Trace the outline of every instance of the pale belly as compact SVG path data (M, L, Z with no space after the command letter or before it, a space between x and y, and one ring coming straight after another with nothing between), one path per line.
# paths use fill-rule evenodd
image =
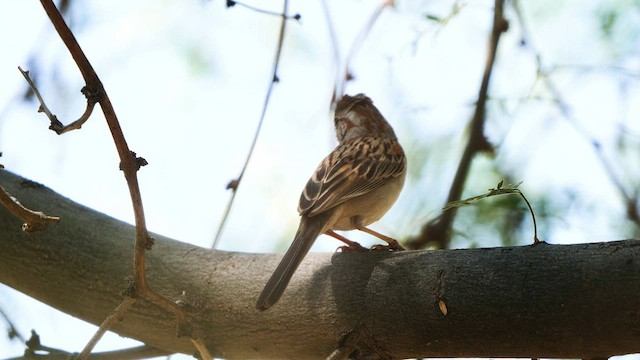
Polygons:
M396 201L402 189L406 177L400 176L381 187L362 196L352 199L340 205L336 212L339 213L337 221L330 229L337 230L352 230L358 227L364 227L380 219L393 205Z

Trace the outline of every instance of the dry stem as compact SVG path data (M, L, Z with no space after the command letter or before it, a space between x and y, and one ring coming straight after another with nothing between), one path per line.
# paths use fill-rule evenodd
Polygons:
M34 90L41 104L40 110L46 113L52 123L51 128L59 134L81 126L88 117L96 102L100 104L115 144L120 160L120 168L123 172L128 186L134 210L136 230L136 239L134 253L134 294L130 294L133 298L142 297L175 314L180 328L185 318L184 312L178 305L151 290L146 282L145 267L145 250L150 248L154 241L148 234L137 176L139 167L146 164L146 160L138 157L129 148L110 100L97 74L55 5L51 0L41 0L42 5L57 32L76 63L87 85L81 90L88 100L87 110L81 119L65 127L55 117L46 107L34 84L30 80L27 72L21 71ZM92 348L91 342L97 342L104 332L108 329L112 322L108 317L87 347ZM114 313L124 312L134 301L125 299Z
M503 17L504 5L504 0L495 0L495 5L492 31L490 37L486 63L483 77L474 114L471 120L469 139L462 156L452 183L446 203L452 202L460 199L474 156L481 152L492 152L493 148L484 135L484 127L486 116L486 104L488 97L489 82L494 64L500 37L508 28L508 21ZM453 209L452 211L446 212L436 219L424 225L419 235L406 243L408 249L416 249L423 248L430 244L435 244L439 248L447 248L451 229L457 211Z
M281 53L283 46L285 29L287 20L291 18L287 15L288 11L288 0L284 0L282 17L273 68L272 74L259 121L250 147L242 169L238 178L229 182L227 189L231 189L232 193L221 219L213 242L211 248L215 249L219 243L225 225L236 196L238 188L242 180L252 155L265 118L267 109L273 89L275 83L280 81L277 74L280 61Z
M43 213L43 212L31 210L25 207L15 198L8 193L4 188L0 186L0 204L4 205L12 214L24 222L22 226L22 230L28 233L44 230L50 222L59 222L61 218L54 216L50 216Z
M107 317L102 323L94 335L86 345L82 352L78 356L78 360L86 360L89 356L95 346L105 333L111 328L112 324L122 316L136 301L135 298L125 297L112 313L110 313Z

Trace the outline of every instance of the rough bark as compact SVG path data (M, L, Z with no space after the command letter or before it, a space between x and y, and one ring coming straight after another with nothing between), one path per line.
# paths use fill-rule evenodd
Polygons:
M226 358L324 358L340 347L342 354L356 351L359 358L460 357L525 357L590 358L640 352L640 242L634 240L565 246L544 244L533 246L440 251L409 251L397 253L312 253L306 258L279 304L262 313L253 307L260 291L281 254L254 254L211 251L156 235L156 245L148 254L148 276L151 287L169 298L184 300L193 336L202 338L214 356ZM77 204L39 185L4 171L0 173L0 183L26 206L63 219L36 234L21 233L19 220L0 208L0 281L62 311L97 325L119 302L131 272L134 230L131 226ZM193 347L187 337L177 337L173 316L141 300L112 330L168 351L194 353Z

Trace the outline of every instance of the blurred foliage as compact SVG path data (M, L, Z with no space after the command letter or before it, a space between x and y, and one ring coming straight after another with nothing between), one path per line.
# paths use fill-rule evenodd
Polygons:
M617 57L623 57L630 51L638 52L637 47L640 37L640 1L636 0L616 0L603 2L595 9L595 16L599 24L599 28L605 44L610 47Z

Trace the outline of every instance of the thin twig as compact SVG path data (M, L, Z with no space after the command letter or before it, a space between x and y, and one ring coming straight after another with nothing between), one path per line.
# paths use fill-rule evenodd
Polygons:
M338 347L325 359L328 360L340 360L347 359L349 355L349 350L353 351L354 350L343 348L345 347Z
M201 360L209 360L213 358L210 353L208 349L202 340L199 340L191 339L191 341L194 346L198 351Z
M336 81L331 108L335 108L335 104L344 93L348 81L352 79L352 75L350 70L351 65L362 45L365 41L376 22L385 8L394 5L394 0L382 0L358 34L351 47L347 56L344 69Z
M552 73L564 71L583 72L605 72L630 78L640 78L640 72L634 71L630 69L623 66L612 65L608 64L554 64L548 67L548 73ZM518 4L513 6L519 6Z
M20 71L26 80L31 89L39 101L40 105L38 112L42 112L50 119L51 123L58 122L56 115L52 114L46 104L37 87L29 75L29 71L25 71L18 65L19 72Z
M449 13L444 16L439 16L432 14L425 14L427 19L437 22L439 26L436 27L434 32L432 30L433 36L437 36L450 22L453 19L459 14L464 7L468 4L462 0L454 0L449 11ZM424 30L418 32L415 38L412 42L411 47L414 54L416 53L418 44L422 37L433 28L429 27Z
M91 360L125 360L142 359L163 356L171 354L171 352L146 345L139 346L125 349L112 351L108 351L96 353L91 354Z
M17 328L10 319L8 315L3 311L1 307L0 308L0 316L2 316L7 324L9 328L8 330L9 332L9 337L10 339L14 338L18 338L23 344L25 344L27 340L18 330Z
M70 353L62 350L42 345L39 336L35 330L31 330L31 337L27 340L25 336L22 335L0 307L0 315L2 315L9 326L9 338L11 339L15 337L19 339L26 347L24 352L25 356L24 358L32 358L38 355L34 352L39 351L43 351L47 352L46 358L55 358L59 356L62 359L67 359ZM14 359L22 359L22 357Z
M518 190L519 195L522 197L528 207L529 210L532 217L532 220L534 228L534 244L536 244L540 243L540 241L538 237L537 224L535 216L535 214L531 205L528 200L525 196L522 191Z
M331 46L333 54L333 61L335 66L334 71L334 80L335 78L334 92L330 106L330 109L334 109L336 104L336 97L339 97L336 92L339 85L342 80L343 76L339 70L340 64L340 53L338 40L334 25L332 16L328 5L326 0L321 0L321 2L329 36L331 42ZM342 96L342 93L338 94Z
M46 346L41 343L40 337L35 330L31 330L31 337L25 343L26 347L25 354L33 354L37 351L46 351L48 355L52 355L69 354L62 350Z
M281 15L282 19L281 23L271 79L268 87L263 106L261 115L248 153L241 171L237 179L232 180L226 188L231 189L232 193L219 224L211 249L217 248L233 204L238 190L256 145L266 114L267 109L275 83L279 82L278 71L283 43L287 19L288 5L288 0L284 0L283 11Z
M120 168L123 172L127 183L134 211L136 230L136 235L133 260L134 264L133 288L138 292L130 297L140 296L173 313L177 317L178 328L182 328L185 317L184 313L178 305L151 290L146 282L145 265L145 251L153 245L153 240L148 233L137 175L140 166L146 165L146 160L135 155L128 146L111 102L97 74L55 5L51 0L40 0L43 7L54 27L76 63L86 83L82 91L89 101L94 101L100 104L113 139L120 159Z
M19 66L18 68L28 83L30 87L36 96L40 104L38 112L42 112L50 119L50 129L54 131L59 135L63 134L70 131L80 129L84 123L88 120L93 111L97 99L91 96L83 90L83 92L87 98L87 106L85 111L79 119L65 126L57 118L57 116L52 113L47 106L37 87L30 77L29 75L29 71L25 71Z
M340 360L347 359L356 349L358 345L362 340L365 336L366 328L361 324L355 327L348 332L342 335L335 350L325 359L328 360Z
M179 335L183 335L183 333L187 327L185 327L185 315L183 311L178 304L159 294L152 290L146 285L143 289L139 289L139 295L144 298L161 307L169 311L173 312L177 319L177 327Z
M532 43L529 29L523 15L523 11L519 1L513 1L512 5L515 11L516 17L521 29L522 35L533 55L536 63L538 77L542 79L544 85L554 99L553 103L559 110L563 117L574 129L591 147L597 159L604 169L605 173L618 192L623 201L627 211L627 217L636 224L640 226L640 213L637 208L638 204L638 198L634 191L628 189L617 174L612 164L605 155L600 142L572 115L571 107L562 94L551 77L552 70L547 70L543 64L542 57L539 52Z
M494 16L492 30L490 37L486 63L474 114L471 120L469 138L461 158L447 198L446 204L460 199L468 173L475 155L481 152L492 152L493 148L484 135L484 127L486 116L486 104L488 97L488 90L491 76L495 61L498 46L501 35L508 29L508 23L504 16L504 0L495 0ZM457 211L453 210L445 213L436 220L430 222L423 226L420 234L416 237L407 241L407 247L411 249L419 249L433 243L439 248L446 248L449 242L452 225Z
M125 297L115 310L108 315L102 323L94 335L86 345L82 352L78 356L78 360L86 360L97 343L107 331L111 328L112 324L122 316L136 301L136 299L129 297Z
M538 237L537 227L537 223L533 209L531 205L526 197L519 187L522 182L514 185L510 184L504 185L504 181L500 181L495 188L489 189L487 193L471 197L466 199L453 201L448 203L443 207L443 211L456 209L462 206L468 205L480 200L490 197L513 194L517 194L521 196L525 202L529 210L532 219L534 230L534 244L537 244L541 242Z
M100 352L91 354L91 360L129 360L144 359L162 356L170 354L170 352L146 345L138 346L119 350ZM50 352L46 354L28 353L23 356L6 359L7 360L31 360L35 359L52 360L66 360L73 359L74 354L62 351L55 352ZM45 349L36 349L45 351Z
M49 223L54 222L56 223L60 221L60 217L46 215L43 212L31 210L25 207L14 197L9 194L4 188L0 186L0 203L6 208L15 216L24 222L21 229L25 232L30 233L46 229Z
M226 0L226 7L232 7L236 5L239 5L259 13L274 16L283 16L287 19L291 19L293 20L300 21L301 15L297 13L294 15L288 15L285 13L279 13L271 11L258 8L247 4L232 0Z

